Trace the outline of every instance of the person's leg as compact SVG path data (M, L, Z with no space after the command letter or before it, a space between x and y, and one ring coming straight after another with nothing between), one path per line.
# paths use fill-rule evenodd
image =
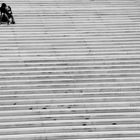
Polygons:
M0 25L2 22L3 14L1 12L0 19Z
M3 15L6 19L7 24L10 24L10 21L8 16L5 12Z
M15 22L14 18L12 14L9 14L8 16L11 21L12 24L15 24Z
M15 24L15 21L13 15L11 15L12 22L10 23Z
M2 14L0 17L0 24L3 22L1 21L2 19Z

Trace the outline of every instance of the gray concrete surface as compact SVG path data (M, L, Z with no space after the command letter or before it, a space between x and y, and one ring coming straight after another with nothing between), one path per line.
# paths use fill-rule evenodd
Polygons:
M140 140L140 16L140 0L50 0L9 0L5 2L12 7L16 22L16 25L7 25L5 24L0 26L0 140L92 140Z

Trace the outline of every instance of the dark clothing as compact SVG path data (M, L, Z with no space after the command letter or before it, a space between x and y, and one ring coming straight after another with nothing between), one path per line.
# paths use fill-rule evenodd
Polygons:
M7 7L0 7L0 11L2 15L3 12L3 14L7 14L9 18L10 18L12 14L11 7L9 6L5 6Z
M12 11L10 6L1 6L0 9L1 17L1 21L2 23L3 19L7 19L7 22L10 23L10 18L11 20L12 18L12 21L11 23L15 23L14 18L12 14ZM5 20L4 21L5 23Z

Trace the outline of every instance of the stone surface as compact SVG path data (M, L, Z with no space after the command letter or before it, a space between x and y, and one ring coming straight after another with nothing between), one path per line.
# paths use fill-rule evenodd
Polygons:
M5 2L12 7L16 23L15 25L0 25L0 140L91 140L140 140L140 16L140 2L137 0L39 0L9 0Z

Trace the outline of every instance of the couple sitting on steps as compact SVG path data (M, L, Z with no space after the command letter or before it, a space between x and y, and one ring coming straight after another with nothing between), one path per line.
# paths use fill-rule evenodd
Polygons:
M5 23L10 24L15 24L15 22L12 12L11 7L6 5L5 3L2 3L0 9L0 24L7 22Z

